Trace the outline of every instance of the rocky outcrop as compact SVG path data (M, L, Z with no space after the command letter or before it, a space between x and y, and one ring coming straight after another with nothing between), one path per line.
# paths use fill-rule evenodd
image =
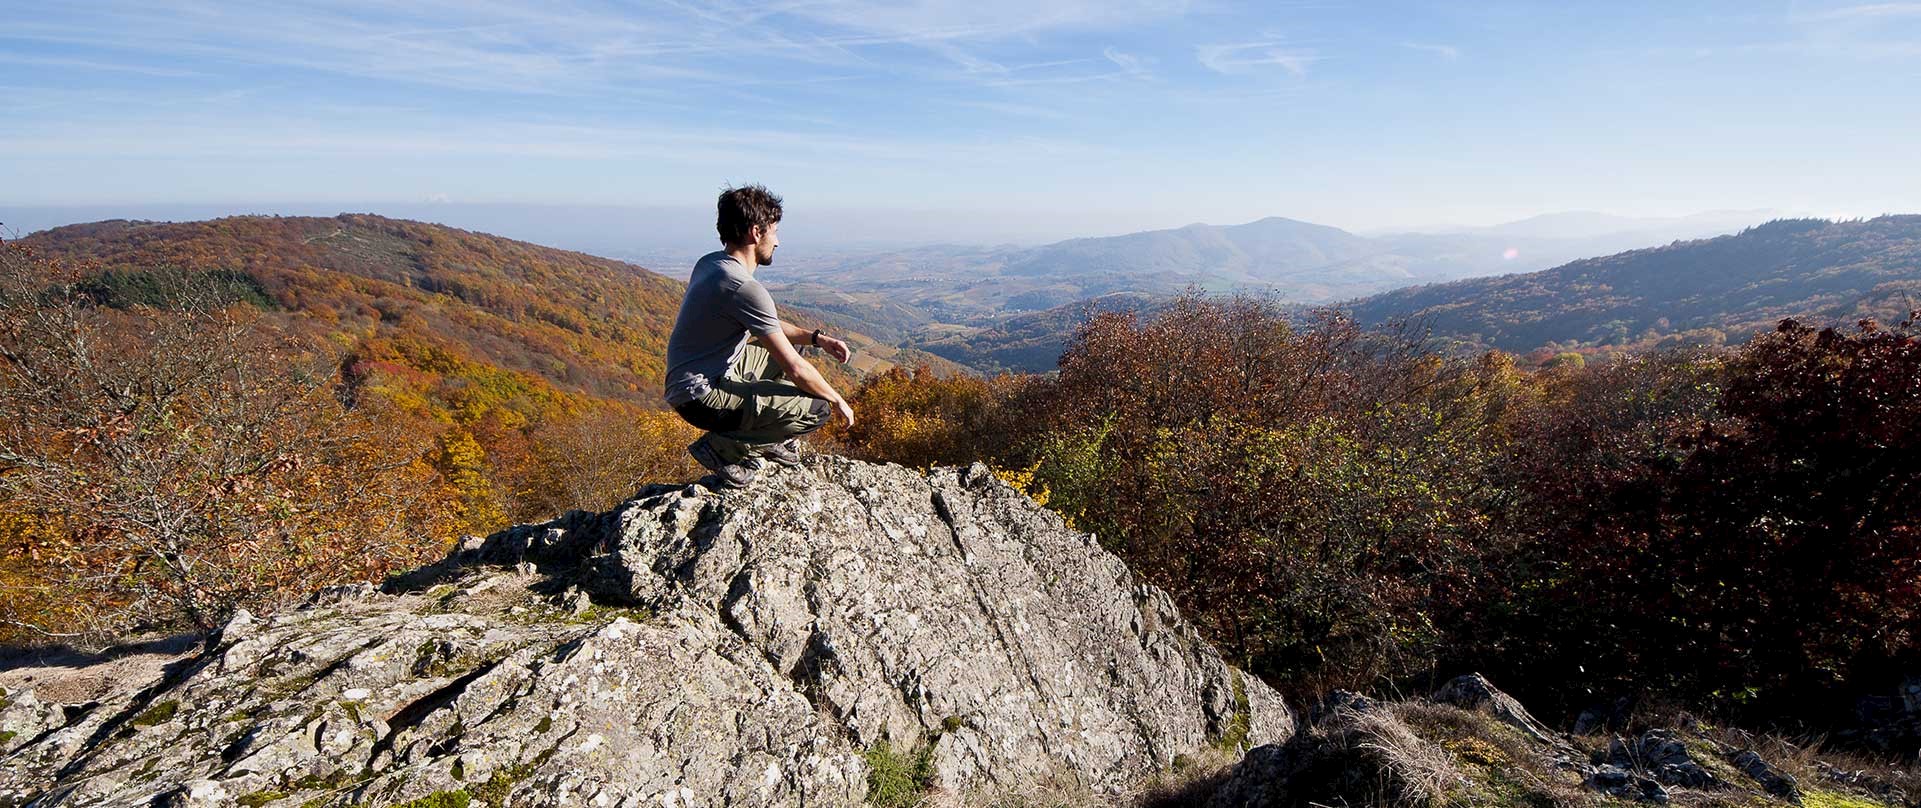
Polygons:
M1294 719L1270 687L1227 666L1157 589L1140 583L1118 560L979 466L926 472L813 456L803 468L772 473L745 490L721 494L699 486L654 486L607 514L580 513L499 533L388 589L337 588L265 621L241 615L151 686L84 705L20 708L34 728L0 764L0 805L647 805L860 805L880 772L907 771L914 784L954 800L1070 781L1089 794L1117 796L1184 755L1272 742L1291 735Z
M1433 695L1432 700L1437 703L1448 704L1467 710L1486 713L1518 729L1537 742L1552 745L1563 743L1553 732L1534 718L1518 700L1494 687L1479 673L1461 675L1451 680Z
M1633 737L1557 734L1535 720L1519 702L1476 673L1455 678L1428 699L1386 702L1344 691L1330 692L1289 740L1251 749L1239 763L1208 781L1191 785L1175 804L1201 804L1211 808L1302 808L1319 805L1591 805L1597 794L1632 802L1692 806L1801 804L1806 794L1792 777L1751 750L1741 750L1714 739L1746 733L1719 733L1699 723L1684 722L1682 727L1648 729ZM1845 792L1822 793L1818 802L1826 805L1910 805L1900 782L1858 771L1850 778L1817 761L1833 783L1848 786Z

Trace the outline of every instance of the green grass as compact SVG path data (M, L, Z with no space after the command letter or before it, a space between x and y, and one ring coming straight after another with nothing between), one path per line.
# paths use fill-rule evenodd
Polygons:
M863 757L869 769L867 802L879 808L909 808L917 804L930 788L933 778L932 757L933 743L925 743L910 751L904 753L894 750L887 741L881 740L864 752Z
M473 795L491 806L505 806L514 785L531 773L533 769L532 765L511 767L495 771L486 782L472 788Z
M1803 795L1801 805L1805 808L1889 808L1888 804L1870 799L1828 791L1811 791Z

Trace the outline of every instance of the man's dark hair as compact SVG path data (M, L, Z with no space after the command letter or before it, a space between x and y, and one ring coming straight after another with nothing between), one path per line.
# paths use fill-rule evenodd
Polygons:
M782 216L782 200L760 184L738 187L730 187L721 193L718 200L717 232L724 246L732 247L748 241L752 226L768 226L780 221Z

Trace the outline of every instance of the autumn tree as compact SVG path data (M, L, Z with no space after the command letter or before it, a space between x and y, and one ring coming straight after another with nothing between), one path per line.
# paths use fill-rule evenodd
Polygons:
M90 642L161 626L214 626L235 608L269 609L317 586L376 577L441 551L450 537L446 491L423 458L422 434L372 402L349 409L336 395L338 359L321 347L278 328L256 306L234 298L229 278L183 275L156 284L118 282L143 291L139 300L102 300L92 268L40 260L21 246L0 244L0 504L13 520L0 545L9 581L35 580L39 601L56 592L71 607L57 613L6 614L15 637L70 633ZM37 601L8 596L6 609Z
M1057 506L1170 593L1232 653L1278 684L1304 692L1331 685L1363 686L1427 667L1443 634L1435 623L1441 600L1472 568L1476 519L1489 492L1483 483L1497 432L1489 427L1513 386L1511 365L1438 359L1404 335L1369 333L1330 313L1297 323L1264 301L1189 298L1150 317L1121 313L1098 315L1080 329L1061 361L1059 379L1036 389L1030 405L1047 432L1035 445L1041 478Z
M524 521L547 519L571 509L608 510L632 496L644 485L693 479L705 473L694 464L684 447L701 434L672 413L630 407L608 406L576 414L552 417L531 429L529 457L512 480L514 519Z

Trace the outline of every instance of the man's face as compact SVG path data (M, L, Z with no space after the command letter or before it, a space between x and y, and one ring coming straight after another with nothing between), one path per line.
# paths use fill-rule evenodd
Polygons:
M758 265L767 266L772 264L775 250L779 245L778 233L779 221L767 226L763 231L760 239L756 245L756 257Z

